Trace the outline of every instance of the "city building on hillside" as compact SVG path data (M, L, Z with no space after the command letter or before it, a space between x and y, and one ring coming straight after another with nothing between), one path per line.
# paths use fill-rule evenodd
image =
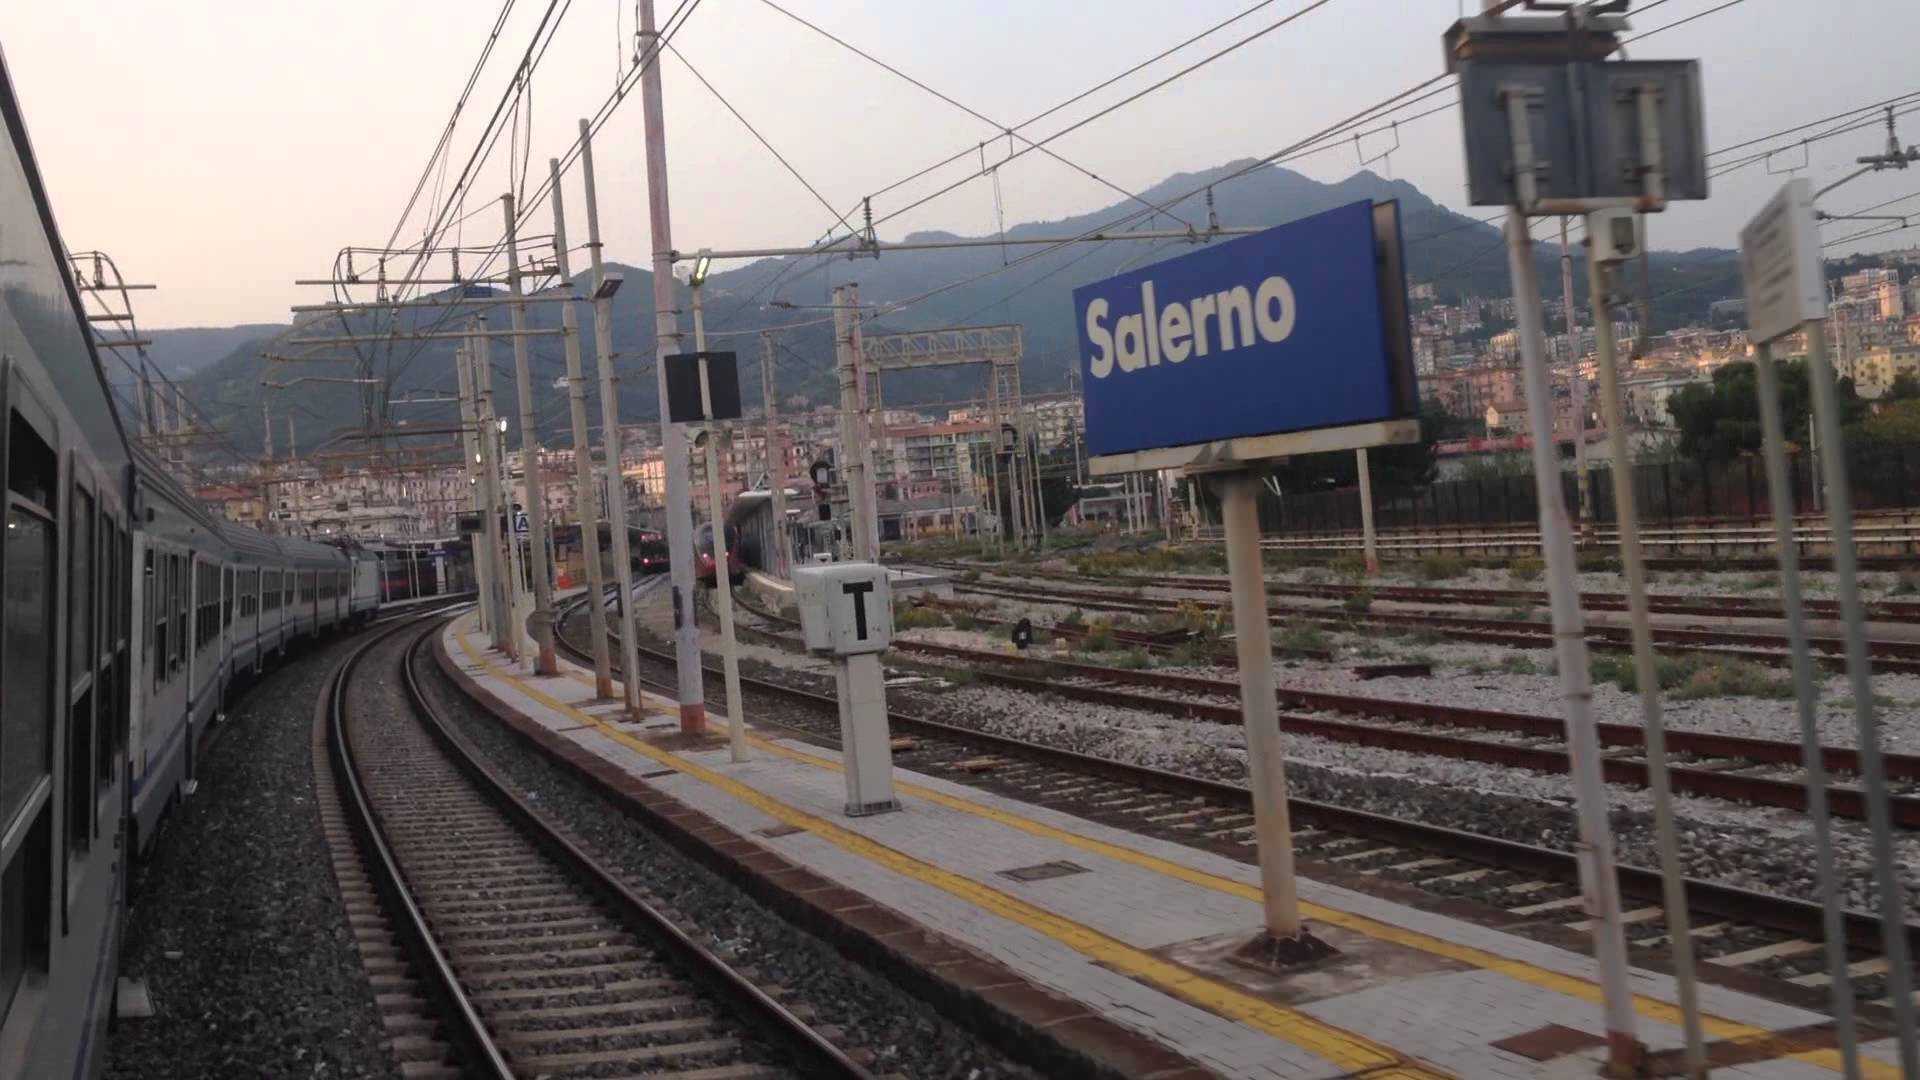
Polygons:
M1855 358L1852 373L1856 392L1863 398L1879 398L1888 392L1897 378L1903 375L1920 379L1920 345L1904 344L1876 347Z

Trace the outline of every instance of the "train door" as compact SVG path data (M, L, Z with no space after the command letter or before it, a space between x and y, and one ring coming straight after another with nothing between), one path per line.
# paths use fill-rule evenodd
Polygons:
M155 555L146 532L135 531L130 534L132 586L128 600L130 624L139 631L130 635L132 658L130 685L125 690L128 697L128 756L130 785L143 777L146 771L145 742L145 712L149 697L141 688L153 685L153 641L150 633L155 584Z

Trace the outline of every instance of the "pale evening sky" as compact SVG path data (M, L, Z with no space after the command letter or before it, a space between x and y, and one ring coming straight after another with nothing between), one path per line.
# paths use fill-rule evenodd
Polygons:
M0 38L67 243L110 251L130 277L160 284L137 308L150 327L287 320L287 305L324 299L292 279L325 276L337 247L385 242L483 42L497 2L343 0L317 6L281 0L66 0L0 9ZM1296 21L1052 145L1067 157L1132 190L1175 173L1269 153L1441 70L1440 36L1461 0L1331 0ZM842 50L757 0L704 0L674 44L839 208L996 131ZM977 0L973 2L784 0L785 5L1000 123L1014 124L1253 4L1253 0ZM1920 88L1910 51L1920 36L1920 5L1906 0L1747 0L1634 46L1634 57L1699 57L1703 61L1709 147L1719 147ZM808 244L831 218L671 55L664 65L675 243L681 249ZM575 0L533 82L532 163L536 179L613 88L622 35L632 40L633 0ZM644 264L648 246L640 106L635 92L595 143L609 258ZM1737 227L1782 179L1755 165L1716 182L1712 200L1671 210L1654 227L1656 247L1731 246ZM1006 168L1000 187L1009 224L1090 211L1120 197L1037 153ZM1450 207L1465 208L1457 112L1405 124L1389 169ZM542 0L520 0L452 143L458 171L546 5ZM1046 134L1308 4L1281 0L1027 133ZM983 179L885 225L883 240L928 227L978 235L995 229L994 191ZM1912 194L1887 210L1920 212L1920 168L1858 180L1822 203L1837 212ZM1884 142L1877 128L1829 140L1812 148L1808 175L1826 183ZM1641 31L1706 11L1724 0L1668 0L1635 20ZM504 137L465 209L497 197L510 183ZM978 166L978 156L875 202L881 214ZM1336 149L1292 166L1325 181L1353 172L1355 155ZM496 208L467 223L464 240L490 243L501 231ZM585 234L578 181L567 189L571 231ZM1920 114L1901 120L1904 142L1920 144ZM1879 241L1880 247L1920 243L1919 229ZM1392 144L1383 136L1364 147L1369 157ZM419 239L417 212L401 242Z

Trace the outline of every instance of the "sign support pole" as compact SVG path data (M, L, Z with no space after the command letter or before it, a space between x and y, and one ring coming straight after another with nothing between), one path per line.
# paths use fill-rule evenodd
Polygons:
M1630 615L1634 660L1642 715L1649 786L1653 802L1657 853L1661 872L1666 925L1683 1028L1686 1076L1704 1080L1707 1070L1690 924L1669 779L1666 740L1647 598L1647 580L1631 470L1622 467L1611 470L1619 545ZM1624 411L1608 295L1612 269L1591 246L1588 267L1602 400L1611 460L1621 463L1629 461ZM1601 225L1589 218L1589 235Z
M1818 691L1810 650L1794 524L1793 478L1785 449L1785 434L1778 375L1774 365L1771 340L1758 344L1755 362L1769 496L1779 560L1782 604L1786 617L1806 780L1807 816L1812 828L1816 880L1820 886L1831 1008L1846 1077L1859 1075L1858 1049L1839 874L1835 870L1828 796L1828 781L1817 714Z
M1248 755L1266 928L1274 939L1296 939L1302 932L1297 899L1287 791L1280 734L1257 506L1260 485L1249 473L1227 473L1220 482L1236 646L1241 686L1241 703Z
M707 353L705 347L703 296L704 280L695 279L690 291L701 400L701 412L706 424L704 452L709 519L715 575L714 596L722 640L723 674L728 722L730 757L735 764L747 760L744 737L745 722L742 707L727 544L719 456L719 443L726 424L714 419Z
M704 678L699 628L694 609L695 555L692 531L688 449L681 428L669 420L663 403L660 410L665 487L664 516L669 549L678 699L682 734L697 735L705 731ZM639 36L646 51L641 78L651 242L653 247L652 282L656 346L656 401L667 401L665 357L676 351L679 339L677 316L660 63L662 44L656 26L654 0L639 0ZM628 681L637 682L637 673L628 668ZM622 599L631 608L631 596Z
M1865 609L1857 581L1857 558L1835 375L1827 350L1823 325L1810 332L1808 374L1814 423L1828 451L1819 465L1827 490L1826 504L1844 635L1847 673L1854 701L1860 779L1865 790L1885 953L1888 963L1887 986L1891 1002L1903 1075L1920 1075L1920 1049L1917 1045L1912 981L1904 922L1897 916L1905 904L1900 860L1892 843L1888 789L1875 710L1865 626Z
M1368 448L1362 447L1355 451L1356 455L1362 524L1365 571L1368 577L1378 576L1380 571L1374 523L1373 500Z
M1578 854L1586 911L1592 921L1603 996L1610 1075L1630 1076L1641 1059L1610 831L1607 798L1593 718L1583 616L1580 608L1571 528L1560 484L1551 413L1550 379L1546 369L1539 286L1535 275L1527 217L1517 205L1507 210L1505 229L1521 349L1543 552L1547 564L1550 606L1579 826ZM1533 162L1524 121L1516 123L1515 159L1524 200L1531 193ZM1510 101L1510 108L1524 109L1522 102Z

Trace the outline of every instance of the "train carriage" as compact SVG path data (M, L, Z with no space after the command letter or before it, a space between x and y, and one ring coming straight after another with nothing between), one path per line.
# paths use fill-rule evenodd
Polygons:
M68 1077L98 1059L112 997L121 910L131 666L129 593L133 525L126 495L128 452L91 344L4 63L0 57L0 113L7 137L0 158L0 424L0 472L6 480L4 544L0 544L0 850L0 1076Z
M139 582L134 599L135 677L130 753L133 778L131 806L137 851L151 843L159 818L182 784L192 780L197 737L218 713L225 687L219 635L207 625L219 602L222 571L230 560L224 525L207 513L151 456L136 448L131 451L131 489L136 515L132 554Z

